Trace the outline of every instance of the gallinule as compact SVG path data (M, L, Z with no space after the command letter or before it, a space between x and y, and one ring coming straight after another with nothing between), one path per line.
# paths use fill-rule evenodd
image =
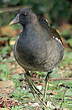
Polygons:
M24 8L20 10L20 11L15 18L15 20L14 18L10 24L14 24L19 23L23 26L23 28L22 32L21 32L19 37L15 44L14 49L14 54L16 61L17 59L18 64L26 70L26 74L25 75L27 80L29 84L31 89L32 89L33 95L34 93L38 93L42 94L41 93L35 86L32 82L29 75L29 71L32 71L47 72L47 75L45 81L45 91L46 89L46 87L49 73L53 70L54 67L58 65L62 59L64 54L64 50L62 42L58 33L56 30L51 28L48 24L47 20L43 19L45 18L38 19L35 13L34 14L30 8ZM45 93L47 92L44 92L44 97L45 95Z

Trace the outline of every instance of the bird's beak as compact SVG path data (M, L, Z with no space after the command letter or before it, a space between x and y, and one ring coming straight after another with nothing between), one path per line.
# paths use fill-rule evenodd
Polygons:
M19 23L19 14L17 14L17 16L8 24L11 25Z

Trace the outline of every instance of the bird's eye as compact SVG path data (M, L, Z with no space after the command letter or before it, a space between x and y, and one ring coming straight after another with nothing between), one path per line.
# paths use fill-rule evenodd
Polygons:
M24 14L21 14L20 17L23 17L21 18L28 16Z

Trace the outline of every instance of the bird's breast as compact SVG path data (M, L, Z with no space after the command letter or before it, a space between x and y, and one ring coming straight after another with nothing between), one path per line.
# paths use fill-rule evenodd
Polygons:
M54 67L55 66L59 63L63 56L63 48L61 44L54 39L48 40L42 37L38 37L38 35L30 36L27 38L25 34L25 37L20 37L16 43L14 49L14 54L17 61L22 67L30 70L39 71L47 71L53 69Z

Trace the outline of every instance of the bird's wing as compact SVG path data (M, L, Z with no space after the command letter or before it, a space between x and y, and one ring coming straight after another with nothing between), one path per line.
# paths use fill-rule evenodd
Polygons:
M48 23L47 19L46 19L42 17L43 18L39 18L39 22L41 26L47 30L49 35L51 36L49 37L53 37L58 38L62 43L62 41L59 34L56 30L56 29L53 28L48 25Z

